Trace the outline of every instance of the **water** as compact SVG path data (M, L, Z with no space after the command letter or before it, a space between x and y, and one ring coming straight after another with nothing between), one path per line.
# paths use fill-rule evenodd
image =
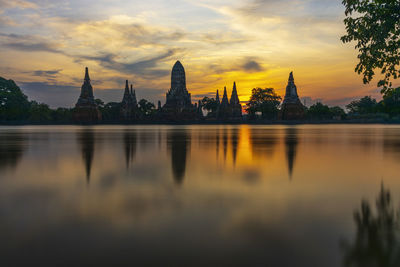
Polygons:
M382 183L390 190L396 206L399 202L400 188L400 126L362 125L268 126L98 126L94 127L48 126L0 127L0 265L7 266L22 264L60 266L125 264L129 266L140 265L185 266L189 265L208 266L235 265L258 266L341 266L346 249L340 244L353 242L356 232L353 214L364 198L374 204Z

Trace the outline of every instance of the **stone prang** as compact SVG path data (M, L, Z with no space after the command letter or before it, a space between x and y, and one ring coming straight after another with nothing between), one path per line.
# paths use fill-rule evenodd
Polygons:
M286 88L286 93L281 108L279 115L279 118L283 120L299 120L304 119L305 115L305 109L300 100L297 92L297 88L294 81L293 72L291 72L289 76L288 84Z

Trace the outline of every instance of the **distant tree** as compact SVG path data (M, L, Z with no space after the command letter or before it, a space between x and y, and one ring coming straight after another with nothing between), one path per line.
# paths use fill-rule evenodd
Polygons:
M382 112L386 113L392 116L400 114L400 88L398 88L388 91L384 94L383 99L379 104L379 108L380 108Z
M26 95L24 95L20 88L17 86L13 80L7 80L0 77L0 121L20 121L26 120L29 116L28 112L30 108L30 104Z
M346 117L346 113L344 109L338 106L334 106L329 108L332 118L337 117L338 117L342 119L344 119Z
M52 110L52 121L56 122L57 123L68 123L72 122L72 109L66 108L57 108L56 110Z
M214 98L204 97L201 101L202 106L206 111L207 109L208 114L206 114L212 116L215 115L218 107L218 103L217 102Z
M258 88L252 89L252 94L248 103L247 104L245 109L248 114L254 119L256 112L261 112L263 118L273 119L277 117L278 112L278 108L282 99L279 95L278 96L273 88L264 88L266 89Z
M142 99L138 102L139 110L143 116L147 116L152 114L156 111L155 106L154 104L144 99Z
M347 34L340 38L345 43L356 41L356 48L359 52L359 62L354 70L359 74L363 73L363 83L369 83L375 75L375 70L379 69L383 77L378 83L378 87L383 87L382 94L391 89L392 85L392 79L397 79L400 75L400 71L399 67L400 61L400 1L396 0L343 0L342 2L345 7L345 13L346 17L344 21L346 28Z
M349 111L349 113L358 114L369 114L376 113L377 111L378 104L376 100L371 98L370 96L365 96L359 100L355 100L350 103L346 107Z
M95 102L99 108L100 108L104 107L105 103L100 99L95 99Z
M312 119L330 119L332 118L332 114L330 109L329 106L323 104L319 102L317 102L317 103L309 107L307 111L307 116Z
M114 102L110 102L106 104L97 103L100 104L99 107L99 108L102 114L102 120L108 122L115 122L120 120L121 112L120 114L121 103Z
M30 102L29 117L29 121L31 122L42 123L46 122L48 123L52 121L52 111L47 104L39 103L35 101Z

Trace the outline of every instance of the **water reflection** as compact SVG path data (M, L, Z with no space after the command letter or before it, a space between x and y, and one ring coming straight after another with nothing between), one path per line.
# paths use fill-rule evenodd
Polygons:
M126 166L127 170L130 166L130 165L134 159L136 154L137 144L137 135L136 131L126 130L123 137L124 145L125 156Z
M394 208L392 204L392 198L389 190L386 190L382 184L381 190L376 202L376 210L375 214L368 201L362 201L361 208L354 213L354 219L356 227L356 235L352 243L345 242L342 244L345 252L343 262L344 266L366 267L370 266L383 267L391 267L400 266L400 241L399 237L400 231L400 224L399 213Z
M95 145L95 140L94 131L90 128L86 128L78 133L78 142L81 148L81 153L85 168L87 185L88 184L90 184L90 180L92 165L94 155Z
M191 139L186 129L181 129L179 130L172 130L167 133L168 146L171 157L172 169L174 180L177 184L182 184L185 176L186 165L187 157L188 150L190 149L190 145Z
M254 129L250 129L250 139L252 152L254 156L261 157L265 156L268 158L272 157L273 154L276 146L279 140L278 135L279 137L279 133L274 129L268 129L252 128Z
M286 152L287 162L288 166L289 178L292 179L293 171L296 158L298 142L298 133L296 128L286 128L285 133L285 140Z
M238 146L240 138L240 133L241 133L240 129L236 128L234 128L232 129L231 138L232 152L233 162L234 166L236 164L236 160L237 156Z
M24 134L17 132L6 132L4 133L0 133L0 171L8 169L16 169L18 163L21 159L28 144L28 137Z

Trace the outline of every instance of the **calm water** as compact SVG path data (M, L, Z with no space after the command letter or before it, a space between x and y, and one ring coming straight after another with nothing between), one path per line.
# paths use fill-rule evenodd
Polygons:
M356 231L353 216L364 198L374 204L382 182L391 192L397 206L400 194L400 126L317 125L313 126L189 126L77 127L71 126L31 127L0 127L0 266L6 266L24 263L47 265L110 265L114 264L180 266L194 265L297 266L341 266L344 252L343 241L353 242Z

